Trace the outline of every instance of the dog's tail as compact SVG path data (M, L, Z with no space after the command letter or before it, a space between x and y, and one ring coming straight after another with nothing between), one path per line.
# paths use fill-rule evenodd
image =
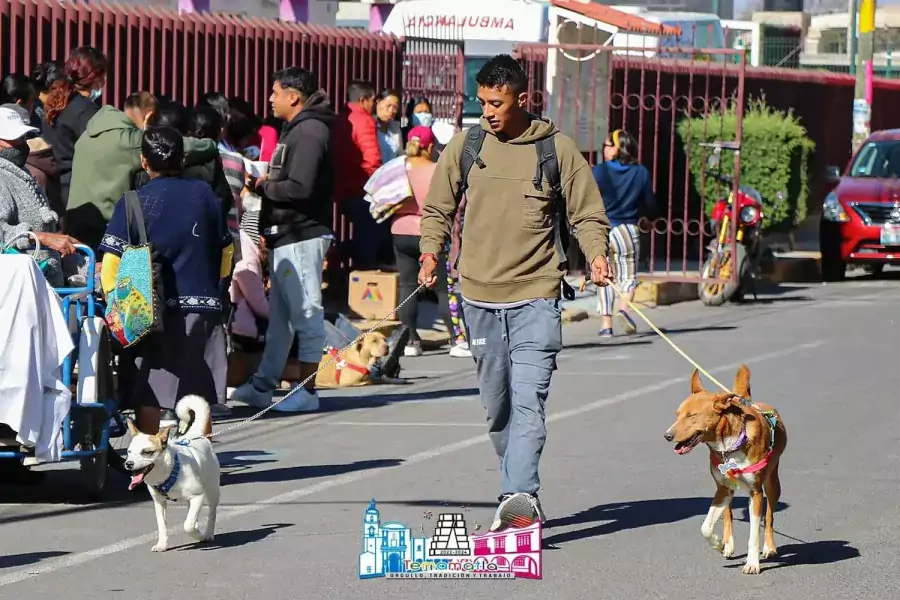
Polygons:
M176 414L179 420L179 435L186 438L190 439L202 437L205 432L205 428L210 416L210 409L209 405L205 399L196 395L188 395L179 400L175 408Z

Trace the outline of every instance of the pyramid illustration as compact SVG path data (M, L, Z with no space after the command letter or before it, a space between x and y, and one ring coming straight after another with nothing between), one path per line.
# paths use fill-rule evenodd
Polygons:
M465 520L462 513L444 513L439 516L435 529L435 533L431 540L430 551L432 556L468 555L470 551L470 545Z

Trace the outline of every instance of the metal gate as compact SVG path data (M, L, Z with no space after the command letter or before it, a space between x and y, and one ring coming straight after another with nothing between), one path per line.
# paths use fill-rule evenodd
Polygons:
M529 78L529 110L550 117L562 132L575 140L591 166L603 160L602 149L608 135L616 129L626 130L638 139L638 162L649 170L660 213L654 221L641 220L639 279L696 282L710 279L701 273L707 247L714 238L705 207L715 199L729 195L728 186L712 185L707 168L708 148L698 142L726 139L739 149L742 133L745 63L743 50L668 48L666 59L643 48L632 49L620 47L577 44L520 44L515 51ZM740 178L740 151L733 153L733 162L724 155L721 172L733 175L732 191L736 191ZM733 131L712 131L707 123L725 110L734 121ZM584 271L585 259L574 243L570 245L569 261L574 271ZM723 272L721 277L737 281L737 273ZM724 127L725 119L714 119Z
M409 25L403 39L402 101L403 125L409 127L406 118L415 106L408 106L411 101L424 98L431 103L434 118L459 126L461 122L465 87L465 65L464 44L461 30L453 27L441 28L437 32L429 31L433 37L418 36L413 25Z

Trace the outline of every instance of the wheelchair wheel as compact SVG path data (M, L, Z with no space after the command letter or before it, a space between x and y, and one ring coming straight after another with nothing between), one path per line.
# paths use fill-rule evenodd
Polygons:
M83 482L90 498L95 501L101 499L106 484L108 464L108 448L103 448L94 455L90 457L81 459L80 465Z

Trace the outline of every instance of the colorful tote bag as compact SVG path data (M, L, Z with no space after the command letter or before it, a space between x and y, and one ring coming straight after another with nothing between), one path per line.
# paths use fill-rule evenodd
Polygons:
M152 247L147 240L147 234L138 195L134 190L125 193L127 243L123 249L117 274L115 288L111 291L107 300L105 319L112 335L123 347L133 346L148 334L155 331L161 331L161 296L159 272ZM132 245L131 234L133 225L139 236L138 245Z

